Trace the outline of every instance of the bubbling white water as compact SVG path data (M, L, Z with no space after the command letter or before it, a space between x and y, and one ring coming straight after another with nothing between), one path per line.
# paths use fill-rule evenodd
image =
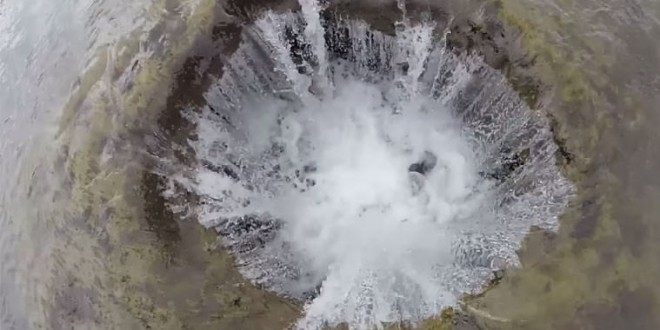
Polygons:
M457 234L447 225L472 216L487 197L483 179L479 177L471 147L461 136L458 124L443 106L423 96L395 105L403 110L399 115L383 97L383 89L348 76L335 81L333 95L322 102L307 103L299 112L285 106L273 106L275 100L256 102L243 112L236 129L245 133L242 143L233 140L232 145L239 149L240 162L278 164L281 176L263 177L268 171L254 171L251 190L245 188L246 182L223 180L220 186L214 185L202 190L207 195L216 196L222 193L240 193L233 206L224 203L225 211L219 211L207 219L233 219L240 226L241 217L247 215L278 219L278 229L273 238L259 249L260 267L273 270L277 259L297 266L293 274L279 274L288 281L275 284L279 279L266 279L279 290L294 297L302 297L320 286L317 296L307 304L304 328L315 328L324 323L348 322L358 328L374 326L379 322L416 319L430 316L442 307L455 303L456 294L438 269L453 264L452 244ZM410 165L420 161L429 152L437 157L437 165L425 175L409 171ZM281 154L272 155L271 145L282 146ZM248 274L255 275L264 271L251 266ZM215 181L206 176L200 182L202 186ZM248 238L235 238L240 242Z
M316 169L305 178L316 184L302 191L289 189L269 200L262 209L282 222L282 228L273 242L279 246L287 246L296 259L306 260L303 270L313 280L308 284L321 285L319 295L308 304L305 328L312 328L326 321L335 323L348 321L357 328L372 326L378 322L417 319L432 315L442 307L454 303L455 296L443 278L438 275L438 268L452 264L451 242L454 235L446 224L470 217L480 204L477 200L484 197L477 187L480 183L470 146L462 139L456 124L443 107L421 96L401 106L402 114L396 115L392 106L385 104L380 89L350 78L335 82L337 87L332 98L320 103L318 108L309 108L294 116L303 118L292 120L303 128L303 145L310 146L297 154L298 159L291 162L295 168L311 162ZM438 159L436 167L425 176L407 170L410 165L420 160L425 152L432 152Z
M355 329L377 328L388 322L420 321L455 303L461 294L478 290L495 269L518 263L514 252L531 224L552 229L573 189L554 167L554 145L546 123L528 110L496 74L471 57L461 59L446 53L440 42L433 42L434 24L400 23L395 36L385 36L356 21L339 21L332 32L320 25L318 6L312 1L302 1L302 15L268 13L244 33L243 43L230 60L225 75L205 94L209 105L196 117L199 140L193 143L200 163L193 186L204 202L198 216L203 225L216 228L246 277L273 291L305 302L305 315L297 325L303 330L344 323ZM326 46L347 41L344 57L329 52Z

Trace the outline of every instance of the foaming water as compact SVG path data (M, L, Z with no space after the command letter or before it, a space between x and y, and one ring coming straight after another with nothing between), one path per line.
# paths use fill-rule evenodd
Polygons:
M302 120L291 121L293 125L301 124L302 132L294 159L289 158L292 168L313 167L308 173L301 174L302 189L284 189L258 209L281 221L281 229L265 250L276 252L272 259L280 257L282 250L298 267L302 282L293 281L294 287L283 287L285 292L301 295L319 286L316 298L307 306L307 325L348 321L355 326L371 326L377 321L396 321L400 319L418 319L436 312L440 307L454 302L454 297L445 278L440 277L438 269L452 263L451 247L452 235L447 224L472 215L478 205L475 201L483 197L478 191L479 180L470 148L461 138L456 126L439 105L423 99L392 106L385 103L380 89L350 78L336 83L335 96L314 110L302 112ZM411 165L423 161L426 152L437 156L437 165L425 175L409 170ZM402 115L395 114L394 106L401 107Z
M343 323L357 329L379 327L388 322L418 321L456 303L460 294L477 291L496 269L518 265L515 252L531 224L554 229L557 216L572 193L572 186L556 171L553 154L556 149L544 118L526 108L498 74L473 57L460 57L447 53L433 23L398 22L395 36L386 36L357 21L338 20L321 25L318 3L302 0L302 15L268 13L244 32L243 43L230 60L225 74L205 95L209 104L201 114L192 115L197 123L199 140L194 143L200 163L193 185L204 201L198 215L203 225L216 228L246 277L273 291L305 302L305 316L297 325L305 330Z

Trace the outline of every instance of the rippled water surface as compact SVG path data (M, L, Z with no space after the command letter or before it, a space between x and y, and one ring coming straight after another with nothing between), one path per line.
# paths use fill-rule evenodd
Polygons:
M660 5L655 1L450 1L441 4L430 1L220 1L0 0L0 235L0 329L145 329L276 329L294 326L305 329L346 324L356 329L409 320L420 326L447 307L460 305L473 329L657 329L660 325L660 234L659 135L660 113Z

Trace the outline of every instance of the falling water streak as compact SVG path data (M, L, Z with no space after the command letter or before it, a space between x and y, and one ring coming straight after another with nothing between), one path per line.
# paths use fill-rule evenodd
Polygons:
M255 23L267 46L267 50L273 54L276 64L274 69L284 75L292 86L293 91L297 96L302 97L307 94L307 91L311 85L311 79L304 75L299 74L296 65L290 55L291 50L289 47L284 34L284 22L282 17L271 12L267 12L264 18Z
M315 82L319 85L317 88L324 91L330 87L327 77L328 63L328 59L324 34L324 29L321 23L321 9L319 4L319 0L299 0L303 17L306 23L305 28L305 38L310 42L313 55L316 57L317 67L314 76Z
M431 50L432 44L432 36L434 29L434 25L426 24L410 27L405 23L398 27L396 33L396 45L394 59L397 69L395 73L394 83L396 87L397 96L409 101L414 96L419 94L418 86L419 79L424 71L426 62ZM401 107L395 110L401 112Z

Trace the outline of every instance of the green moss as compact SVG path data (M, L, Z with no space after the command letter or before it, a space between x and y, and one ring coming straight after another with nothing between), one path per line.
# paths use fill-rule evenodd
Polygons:
M543 31L548 27L542 24L548 24L556 26L560 26L564 25L561 20L555 21L554 24L537 20L538 16L520 13L511 8L519 8L505 5L500 12L500 16L504 22L520 31L523 43L523 48L530 53L530 55L537 58L536 67L546 77L545 81L557 83L552 85L558 86L562 99L566 102L574 102L593 101L597 95L591 87L590 83L583 70L574 63L566 52L555 45L552 40L547 37Z
M141 288L132 288L128 287L126 292L118 292L123 306L125 306L129 313L139 320L141 324L144 328L171 329L182 329L183 325L180 321L173 317L169 311L165 309L156 307L151 298L144 294L141 294Z
M418 327L419 330L449 330L453 329L455 320L456 314L455 310L451 307L443 309L443 310L438 317L437 317L424 321L423 324Z

